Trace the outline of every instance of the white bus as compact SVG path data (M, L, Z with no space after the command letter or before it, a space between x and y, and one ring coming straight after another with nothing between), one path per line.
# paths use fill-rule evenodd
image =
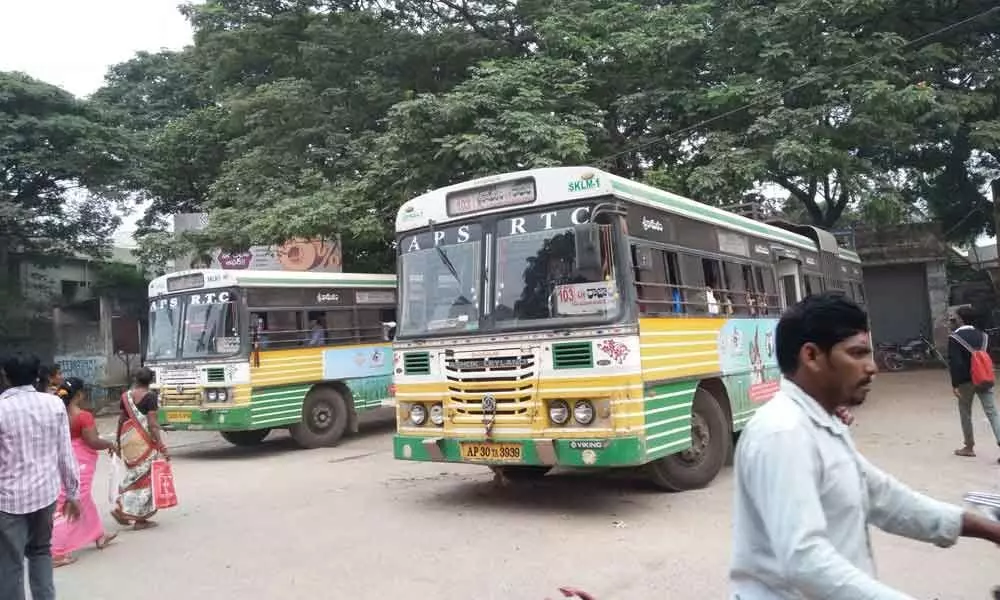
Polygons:
M395 321L396 279L393 275L239 270L188 270L161 276L149 284L149 329L146 362L155 372L160 398L159 420L166 428L216 430L233 445L259 444L274 428L288 428L293 438L304 448L335 444L346 431L356 431L358 413L377 408L390 399L391 362L382 323Z
M496 175L432 191L404 203L397 216L399 310L394 352L394 380L398 422L393 452L398 459L481 463L510 476L538 476L554 466L605 467L647 465L653 481L664 489L684 490L708 485L732 451L733 440L759 406L775 393L779 377L774 350L774 327L783 308L811 293L836 288L863 302L860 258L855 253L838 247L833 235L813 227L759 222L591 167L544 168Z

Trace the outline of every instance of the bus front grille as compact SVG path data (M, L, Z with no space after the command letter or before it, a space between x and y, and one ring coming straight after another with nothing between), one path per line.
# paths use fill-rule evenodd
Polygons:
M487 357L478 356L474 353L456 354L445 359L444 369L448 384L450 406L455 412L455 423L482 423L484 417L483 402L487 395L494 399L497 424L530 421L534 414L539 358L534 353L517 351L494 353Z

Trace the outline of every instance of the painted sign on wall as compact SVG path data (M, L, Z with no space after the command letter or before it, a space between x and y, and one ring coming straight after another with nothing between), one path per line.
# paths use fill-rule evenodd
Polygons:
M95 385L99 383L103 380L105 372L106 361L104 357L96 356L55 356L55 363L59 365L63 376L67 378L70 377L77 377L84 381L85 384L91 385Z

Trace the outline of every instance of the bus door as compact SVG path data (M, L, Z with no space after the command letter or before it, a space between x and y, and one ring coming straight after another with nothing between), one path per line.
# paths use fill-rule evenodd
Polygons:
M777 263L776 272L777 272L779 288L783 310L795 304L802 299L802 287L801 283L802 277L800 263L796 260L788 258L780 258Z

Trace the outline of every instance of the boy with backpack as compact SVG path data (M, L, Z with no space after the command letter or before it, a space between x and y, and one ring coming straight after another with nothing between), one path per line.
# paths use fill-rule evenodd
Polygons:
M964 306L957 309L951 320L956 327L950 336L948 356L951 381L954 393L958 400L960 421L965 445L954 452L957 456L975 457L972 415L972 405L974 397L978 396L998 444L1000 446L1000 416L997 412L993 390L995 381L993 363L988 352L988 336L973 325L975 314L971 307Z

